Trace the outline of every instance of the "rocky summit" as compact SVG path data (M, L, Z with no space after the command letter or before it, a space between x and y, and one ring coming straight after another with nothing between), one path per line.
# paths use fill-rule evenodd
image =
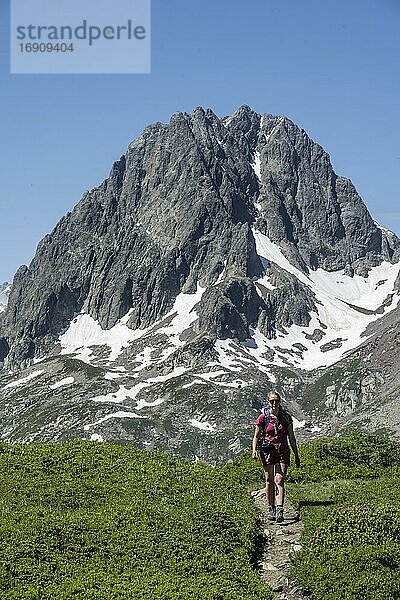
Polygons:
M354 420L360 425L382 428L382 416L377 424L363 418L366 405L376 393L383 393L382 406L395 411L400 378L391 364L399 356L397 350L400 242L396 235L375 223L350 180L336 175L325 150L285 116L260 115L245 105L230 116L219 119L211 110L195 109L191 114L176 112L168 124L156 123L146 128L112 167L109 177L98 187L87 193L40 243L33 261L15 274L6 310L0 314L0 412L4 440L32 440L95 439L169 448L192 458L218 462L249 446L252 426L264 394L273 387L281 391L294 416L300 437L330 431ZM400 432L400 418L387 420L384 426ZM384 368L392 374L389 386ZM383 356L390 349L390 361Z

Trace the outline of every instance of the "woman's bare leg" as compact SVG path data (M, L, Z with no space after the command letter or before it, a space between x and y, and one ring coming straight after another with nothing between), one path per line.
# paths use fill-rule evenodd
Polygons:
M277 463L275 466L275 475L274 480L276 488L275 494L275 499L274 503L278 506L283 506L285 496L285 492L284 483L288 465L284 463Z
M263 464L265 476L266 486L266 494L269 506L275 506L275 494L274 471L274 465Z

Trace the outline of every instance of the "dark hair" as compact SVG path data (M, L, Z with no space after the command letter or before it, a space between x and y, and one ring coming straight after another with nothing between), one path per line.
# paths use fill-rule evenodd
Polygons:
M290 413L280 405L279 408L278 415L278 419L282 421L286 426L292 423L292 417Z

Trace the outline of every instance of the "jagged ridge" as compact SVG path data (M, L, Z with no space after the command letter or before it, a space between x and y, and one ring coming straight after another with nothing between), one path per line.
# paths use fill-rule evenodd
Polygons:
M194 328L194 334L242 340L250 337L249 326L258 327L267 337L274 338L278 326L307 325L316 299L307 286L280 274L280 291L257 294L253 279L266 271L257 254L252 227L266 234L281 247L283 254L304 273L319 267L366 275L371 267L385 260L398 261L400 244L396 236L379 228L373 221L350 181L335 175L326 152L286 117L261 116L244 106L231 116L219 120L211 110L196 109L192 114L176 113L167 125L157 123L148 127L129 147L126 155L114 164L108 179L97 188L85 194L74 210L61 220L50 235L43 239L29 268L22 266L15 276L8 306L0 324L0 356L8 367L15 367L48 353L76 313L83 311L97 319L103 328L111 328L129 311L129 326L134 329L151 325L168 312L180 292L193 293L198 283L207 288L197 309L199 319Z

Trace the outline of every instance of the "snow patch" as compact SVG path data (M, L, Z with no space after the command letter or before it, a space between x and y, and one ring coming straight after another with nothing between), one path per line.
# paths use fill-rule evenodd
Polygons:
M311 430L311 433L317 433L321 431L321 428L315 425L314 425Z
M229 339L225 340L221 340L217 339L215 343L214 347L218 354L218 364L231 371L237 372L242 370L242 365L238 361L233 342Z
M9 284L5 283L0 286L0 313L4 311L6 308L8 301L9 296L11 289L11 284Z
M102 423L110 419L117 418L134 418L143 419L148 418L142 415L139 415L133 412L117 411L117 412L107 415L94 423L88 424L84 426L84 431L89 431L91 427L93 427Z
M10 383L4 386L4 389L7 389L20 386L35 378L39 376L45 372L45 370L38 370L31 373L25 377Z
M116 392L111 392L107 394L94 397L92 399L93 402L102 403L111 403L118 404L124 402L128 398L135 399L137 395L142 388L148 385L145 383L141 383L131 388L127 388L121 384Z
M233 120L235 115L231 115L222 120L223 125L226 127L230 126L229 125Z
M175 300L173 308L171 310L164 318L174 315L170 323L165 327L158 329L158 333L166 333L169 337L169 342L177 349L185 343L179 339L180 334L185 330L188 329L197 318L197 314L194 310L195 305L199 302L206 288L204 288L197 284L197 289L195 294L188 294L180 293Z
M269 369L271 362L266 360L261 354L269 349L265 344L261 350L257 353L257 346L253 339L247 340L241 344L228 339L226 340L216 340L214 347L218 354L218 361L216 365L225 367L227 369L234 372L240 372L245 368L251 366L267 375L273 383L276 382L276 379ZM247 346L253 347L252 352Z
M61 355L74 354L76 358L86 363L91 364L95 357L91 348L97 346L106 346L110 349L108 360L112 362L134 341L154 333L164 333L170 337L169 341L171 348L164 349L163 359L167 358L177 348L185 343L179 339L180 334L186 329L197 319L197 315L193 308L199 302L205 289L198 285L195 294L187 294L181 293L176 297L173 308L156 323L147 328L134 330L129 328L127 324L132 313L132 309L114 326L108 330L103 330L98 322L86 313L81 313L72 320L67 330L58 337L61 347ZM153 349L149 347L141 352L138 357L141 363L135 370L141 369L156 362L160 359L152 360L150 354ZM173 317L171 321L166 327L159 327L160 323L169 317ZM126 370L123 366L114 370Z
M145 381L138 382L137 384L130 388L125 387L124 385L120 385L117 391L108 393L104 395L100 395L92 398L92 401L99 403L109 403L118 404L123 402L127 399L135 400L140 391L150 387L153 384L155 384L173 379L183 374L188 370L184 367L176 367L171 373L152 378L149 378ZM140 400L134 410L139 410L146 406L155 406L159 404L164 400L158 399L152 402L148 402L144 400Z
M221 375L226 375L226 371L220 371L214 371L206 373L195 373L194 376L199 377L206 382L210 382L213 384L224 387L237 388L244 387L248 385L248 383L240 379L236 379L234 382L218 381L214 379Z
M208 421L199 421L195 419L189 419L189 423L194 427L204 431L207 432L213 432L217 429L216 428L213 424L212 426Z
M53 390L57 389L64 386L72 384L75 380L74 377L70 376L63 379L50 386L50 389Z
M123 376L124 375L120 372L116 373L117 372L106 372L104 376L105 379L108 380L112 380L117 379Z
M294 430L298 429L303 428L305 427L306 421L305 420L301 421L297 420L296 418L292 416L293 424L293 428Z
M159 405L163 403L164 402L164 398L156 398L155 400L151 402L147 401L144 399L139 400L136 406L135 405L135 410L141 410L142 408L149 407L154 407Z
M224 268L218 277L218 278L214 285L218 285L220 283L224 280L226 271L226 266L227 262L225 259L224 264Z
M130 310L115 326L108 330L103 330L98 322L89 315L82 313L75 317L70 324L69 329L58 338L62 348L61 354L71 354L79 352L79 359L88 363L93 356L90 346L108 346L110 349L109 360L113 361L119 356L124 348L128 347L131 342L145 335L148 329L140 330L132 330L125 324L129 320Z
M261 168L260 153L257 151L256 150L254 157L254 161L251 165L259 181L261 181Z
M260 152L256 151L254 156L254 160L251 166L260 184L261 184L261 169ZM254 206L259 213L261 210L261 204L258 202L254 202Z
M331 365L341 359L346 352L353 349L365 340L367 336L361 337L369 323L373 322L378 317L373 312L380 308L389 294L394 293L394 283L399 271L399 264L384 262L371 269L367 278L356 275L350 277L342 271L328 272L321 269L310 271L309 275L304 274L290 263L283 254L279 246L258 231L254 231L257 252L264 263L273 262L283 269L295 275L298 280L309 287L316 296L318 311L310 313L311 321L307 327L293 325L284 333L278 331L275 339L269 340L257 329L251 330L252 338L241 345L247 346L247 352L262 363L263 355L268 349L275 349L273 364L279 366L295 365L306 370L312 370L319 367ZM400 296L396 294L396 298L389 307L385 307L384 314L395 308ZM319 329L320 339L316 339L312 334ZM257 281L266 285L265 277Z
M189 383L182 385L182 388L180 389L186 389L191 387L194 385L199 384L206 385L207 383L208 382L199 379L195 379Z

